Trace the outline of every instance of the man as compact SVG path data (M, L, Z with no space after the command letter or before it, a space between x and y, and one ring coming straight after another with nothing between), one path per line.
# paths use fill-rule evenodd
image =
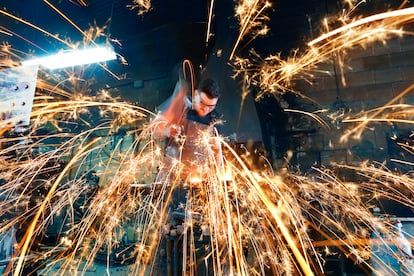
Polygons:
M216 81L210 78L205 78L194 92L191 101L188 96L189 89L187 83L182 80L178 81L173 94L156 120L155 135L158 137L162 136L166 137L165 156L164 163L160 171L163 176L158 181L165 180L165 174L171 175L174 165L179 171L179 179L186 181L192 181L202 178L208 171L211 164L211 155L217 155L219 152L218 147L212 143L206 143L209 137L218 135L220 130L218 125L220 121L220 115L215 109L220 96L219 86ZM217 161L217 156L214 156L214 160ZM173 176L177 176L175 172Z
M168 205L168 215L162 215L163 232L168 238L162 240L166 247L166 255L176 262L163 261L161 266L156 268L162 274L174 268L177 272L183 269L183 261L188 259L180 252L188 252L184 250L172 250L170 241L174 240L175 248L186 248L187 239L178 237L173 233L186 228L179 225L185 225L186 210L192 210L188 213L200 212L199 208L205 201L205 197L199 198L203 189L203 185L208 183L208 177L214 176L221 168L221 161L220 147L215 139L219 132L220 115L215 109L220 96L218 84L214 79L208 78L201 81L197 89L193 91L191 100L189 96L190 92L188 83L181 78L177 83L173 94L161 108L162 110L154 121L155 125L154 134L156 138L166 137L164 157L156 179L155 198ZM207 249L211 241L197 237L197 251L197 263L186 263L184 270L191 266L196 272L209 271L213 268L205 261L211 262L210 254ZM168 268L162 267L166 262ZM160 255L156 259L165 257ZM182 232L180 235L187 236Z

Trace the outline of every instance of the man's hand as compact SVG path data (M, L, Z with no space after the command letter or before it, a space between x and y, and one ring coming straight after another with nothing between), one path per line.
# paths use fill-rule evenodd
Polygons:
M177 125L174 124L169 126L167 136L173 138L177 138L181 133L181 127L178 125Z

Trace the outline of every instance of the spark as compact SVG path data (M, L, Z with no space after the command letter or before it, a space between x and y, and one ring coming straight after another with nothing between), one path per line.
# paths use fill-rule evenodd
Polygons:
M360 121L361 123L356 126L352 129L348 129L346 133L341 137L341 141L345 141L352 135L358 137L363 131L368 123L372 121L386 121L382 119L375 118L380 115L382 111L389 108L394 107L394 103L396 102L404 96L414 89L414 84L412 84L402 91L395 97L388 101L383 107L372 110L372 114L365 113L358 119L351 119L349 118L343 121L346 122L351 122ZM410 121L398 119L388 119L389 122L393 121L398 122L408 122ZM406 109L404 113L405 115L409 115L408 109Z
M403 17L410 16L404 20L409 21L414 14L414 8L410 7L405 9L392 11L374 15L356 21L334 30L321 36L314 40L313 40L307 44L311 46L338 34L346 31L350 32L354 32L354 28L366 24L376 21L383 20L388 18L392 18L396 19L399 17ZM379 29L380 33L386 29Z
M47 31L34 24L31 23L23 19L18 17L3 10L0 10L0 14L1 13L15 20L25 24L51 37L65 45L69 46L68 42L59 38L57 35L54 35Z
M208 21L206 35L206 43L208 44L209 41L211 36L212 36L211 31L211 27L213 15L214 5L215 1L213 0L210 1L210 6L208 14Z
M300 93L294 89L294 84L296 80L301 79L312 83L309 79L314 78L316 74L323 74L330 75L331 72L319 69L318 65L347 50L358 46L362 46L375 41L384 41L391 36L400 36L407 33L399 28L411 22L414 14L414 8L407 8L399 10L387 12L367 17L345 25L320 36L308 43L308 48L299 52L298 49L292 51L292 54L285 59L281 57L280 53L274 54L264 58L260 57L252 48L250 60L245 60L237 56L234 62L236 75L248 74L250 83L259 87L263 90L257 97L258 99L264 93L277 93L282 94L287 92Z
M50 7L61 16L68 22L77 30L83 35L83 37L87 38L87 36L82 29L78 26L68 17L62 12L53 5L48 1L46 0L42 0ZM93 40L90 42L94 42Z
M152 7L151 0L132 0L133 4L132 5L128 5L126 6L132 10L135 9L139 10L138 11L138 15L142 15L152 10Z
M256 35L265 35L268 29L264 27L264 23L269 19L263 15L265 10L271 7L271 3L267 1L257 0L253 1L240 1L235 9L235 13L240 22L240 30L239 35L232 50L230 55L229 60L232 60L236 50L238 46L242 40L247 34L255 36Z
M391 158L390 161L395 162L396 162L408 165L413 166L414 164L413 162L410 162L402 160L395 159Z
M318 122L321 125L327 128L329 128L329 125L322 119L318 116L316 114L303 111L299 110L288 109L284 109L284 111L288 112L292 112L304 114L312 118Z

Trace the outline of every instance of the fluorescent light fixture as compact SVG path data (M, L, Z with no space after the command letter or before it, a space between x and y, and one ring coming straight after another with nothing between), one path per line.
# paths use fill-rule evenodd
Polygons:
M114 51L107 47L95 47L81 50L76 50L68 52L64 52L49 56L23 61L21 65L41 65L46 67L50 69L54 69L93 63L101 62L115 59L116 55Z

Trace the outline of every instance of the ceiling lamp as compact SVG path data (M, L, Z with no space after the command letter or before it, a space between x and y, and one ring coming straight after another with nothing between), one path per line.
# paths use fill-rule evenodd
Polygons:
M95 47L79 50L75 50L68 52L62 52L54 55L23 61L21 65L40 65L46 67L50 69L54 69L67 67L100 62L116 59L116 54L111 48L107 47Z

